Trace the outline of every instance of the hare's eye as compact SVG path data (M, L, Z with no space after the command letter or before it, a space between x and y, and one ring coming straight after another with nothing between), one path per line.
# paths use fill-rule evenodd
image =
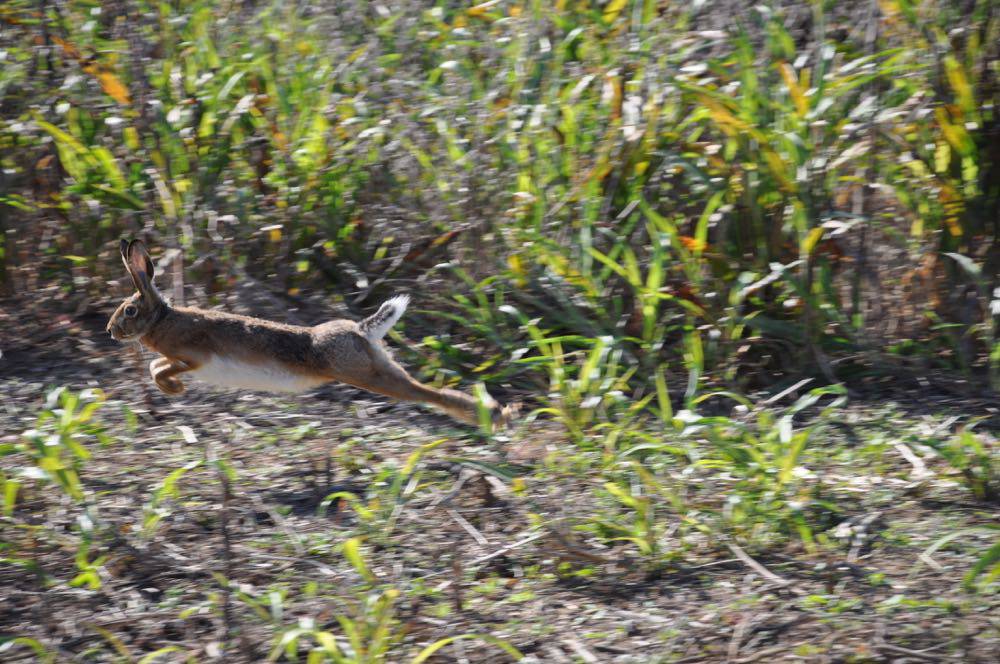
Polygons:
M132 305L125 306L124 312L127 317L134 317L138 314L138 308Z

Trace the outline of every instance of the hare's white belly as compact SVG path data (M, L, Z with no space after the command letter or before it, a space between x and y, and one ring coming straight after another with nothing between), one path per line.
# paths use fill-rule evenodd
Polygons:
M217 355L197 369L190 372L193 377L200 381L218 386L260 391L301 392L319 386L326 381L295 372L277 363L270 362L261 364L251 363L234 358Z

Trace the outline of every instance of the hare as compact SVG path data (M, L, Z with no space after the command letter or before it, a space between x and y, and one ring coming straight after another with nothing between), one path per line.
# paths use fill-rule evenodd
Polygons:
M477 398L452 389L439 389L417 382L390 356L381 340L404 313L410 298L404 294L388 300L372 315L359 322L343 319L308 327L285 324L259 318L193 308L169 306L153 284L154 266L142 242L121 240L120 253L137 291L121 303L106 326L113 339L123 342L138 341L160 355L150 363L150 373L159 390L175 396L185 390L180 378L184 374L213 385L251 390L301 392L335 380L399 400L432 404L455 418L468 423L477 423ZM501 407L490 397L487 404L495 424L506 424L516 411L513 406Z

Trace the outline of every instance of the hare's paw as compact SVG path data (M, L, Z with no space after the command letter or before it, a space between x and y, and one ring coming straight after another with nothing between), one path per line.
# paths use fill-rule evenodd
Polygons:
M170 361L165 357L161 357L154 358L149 364L149 371L154 380L156 379L157 375L170 365Z
M166 358L157 358L150 363L150 372L158 388L163 392L170 395L175 395L183 393L184 389L184 384L174 375L178 372L176 365Z
M185 388L182 382L178 379L174 377L162 377L155 378L155 383L161 391L169 395L178 395L183 393Z

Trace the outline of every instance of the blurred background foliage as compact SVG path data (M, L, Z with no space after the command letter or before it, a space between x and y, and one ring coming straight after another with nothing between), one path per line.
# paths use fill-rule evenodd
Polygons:
M103 308L120 294L106 284L122 277L116 249L120 236L142 237L155 249L162 287L176 298L211 305L249 278L292 310L317 293L344 313L361 314L395 291L419 293L407 336L428 336L412 360L442 383L463 375L520 389L546 388L563 396L553 408L573 427L585 426L593 412L644 403L666 415L675 388L692 401L706 381L746 390L808 374L849 382L876 367L923 372L945 367L1000 388L997 273L1000 262L1000 126L997 113L1000 12L992 0L773 1L755 4L731 1L569 0L255 2L11 0L0 10L0 288L16 300L48 289L62 308Z

